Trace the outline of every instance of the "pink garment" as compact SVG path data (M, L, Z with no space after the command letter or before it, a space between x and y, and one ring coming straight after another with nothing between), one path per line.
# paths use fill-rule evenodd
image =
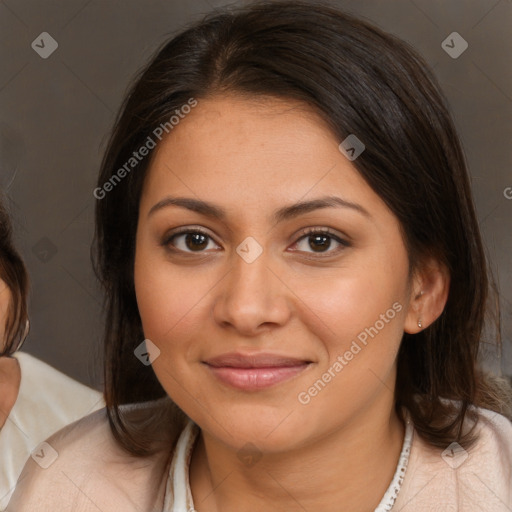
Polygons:
M400 493L392 510L399 512L512 512L512 423L503 416L485 409L478 409L480 418L477 427L480 437L476 445L466 451L461 451L455 446L445 450L436 448L423 441L415 431L414 435L409 463Z
M191 436L183 435L185 424L172 420L165 412L165 399L137 406L157 425L159 433L169 432L176 449L171 453L167 439L167 449L161 449L152 457L139 458L128 455L120 448L112 437L104 409L92 414L60 431L47 441L60 455L50 467L42 470L31 458L25 467L18 486L8 507L7 512L47 512L62 511L85 512L187 512L180 495L189 495L188 470L190 451L186 448L193 440ZM391 512L512 512L512 423L502 415L483 409L477 409L480 419L477 427L480 437L477 443L465 453L454 445L445 450L430 446L413 431L410 457L403 484ZM171 506L164 509L164 499L168 488L180 491L166 500Z

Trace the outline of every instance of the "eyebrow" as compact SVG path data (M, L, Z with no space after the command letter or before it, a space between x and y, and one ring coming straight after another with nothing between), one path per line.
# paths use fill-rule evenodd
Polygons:
M336 196L326 196L307 201L302 201L279 209L274 212L272 218L275 223L282 222L319 209L338 207L351 209L371 219L370 213L365 208L358 204L348 201ZM171 206L181 207L225 222L227 215L225 210L211 203L193 198L177 197L168 196L157 203L149 210L148 217L158 211Z

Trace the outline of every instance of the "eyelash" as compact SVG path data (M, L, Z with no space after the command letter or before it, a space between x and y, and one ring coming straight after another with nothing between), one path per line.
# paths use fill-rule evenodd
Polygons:
M303 239L313 235L325 235L341 245L338 248L324 252L319 252L293 251L296 252L306 252L306 254L314 255L313 258L320 258L329 257L335 254L337 254L344 249L351 246L351 243L343 239L331 232L329 228L307 228L301 232L299 237L293 245L295 245ZM192 234L200 234L215 242L211 236L205 231L199 228L183 228L183 229L169 234L164 239L161 245L174 253L196 254L199 255L205 253L205 251L183 251L172 246L172 240L181 235Z
M318 253L312 252L307 252L307 254L312 254L316 258L329 257L337 254L346 248L351 246L350 242L336 235L328 228L307 228L302 231L299 238L294 244L295 245L301 240L313 235L323 235L328 237L338 243L339 245L336 249Z

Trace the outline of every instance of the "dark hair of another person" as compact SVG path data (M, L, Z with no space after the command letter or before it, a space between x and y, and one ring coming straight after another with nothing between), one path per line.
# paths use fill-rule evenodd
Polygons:
M11 300L9 305L5 328L5 340L0 340L0 356L8 356L12 354L24 340L28 316L27 304L28 284L28 278L25 266L19 254L15 248L13 242L12 226L7 212L0 201L0 277L8 287L11 293Z
M408 409L418 433L432 445L445 447L455 440L468 447L477 439L474 429L466 429L465 417L477 418L473 405L506 412L510 395L479 369L478 358L489 287L484 253L462 149L442 92L424 61L406 43L361 20L327 5L299 2L263 2L244 7L213 12L166 42L137 78L121 108L102 163L98 188L108 182L155 130L193 97L196 101L232 93L248 98L278 98L306 104L324 119L339 142L354 133L367 148L352 164L399 220L409 257L411 274L429 256L445 264L451 276L450 291L445 310L433 324L414 336L404 332L398 356L395 404L399 416L403 405ZM150 367L144 367L133 353L144 337L134 291L134 260L136 231L141 192L151 159L147 157L96 204L95 269L106 291L105 362L105 397L111 429L117 440L134 455L150 453L147 437L126 422L118 406L165 397L165 392Z

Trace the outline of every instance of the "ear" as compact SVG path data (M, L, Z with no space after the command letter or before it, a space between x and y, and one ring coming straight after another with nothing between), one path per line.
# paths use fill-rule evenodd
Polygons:
M404 327L405 332L412 334L420 332L433 323L442 313L446 304L448 296L450 283L450 275L448 270L444 264L433 258L428 258L415 273L412 280L410 300Z

